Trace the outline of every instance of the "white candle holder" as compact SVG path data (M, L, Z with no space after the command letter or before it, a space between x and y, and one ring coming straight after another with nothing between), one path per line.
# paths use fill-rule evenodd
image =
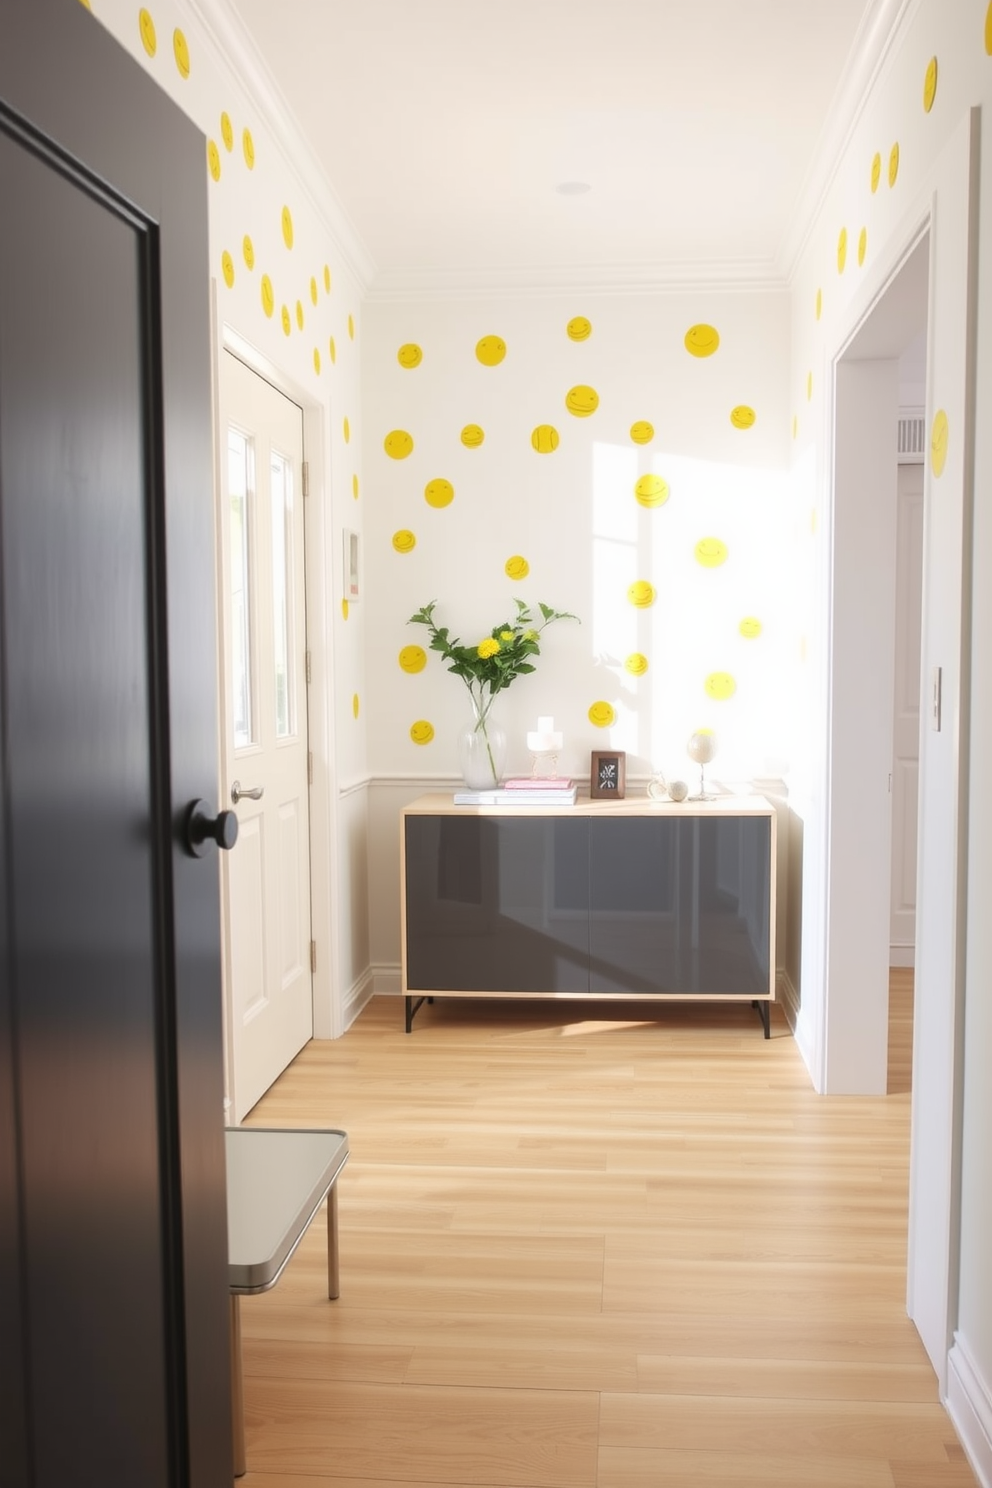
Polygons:
M527 746L532 756L532 778L538 778L544 771L539 770L539 763L550 762L550 778L557 778L557 763L563 740L563 733L554 729L554 719L550 716L539 716L536 730L527 732Z

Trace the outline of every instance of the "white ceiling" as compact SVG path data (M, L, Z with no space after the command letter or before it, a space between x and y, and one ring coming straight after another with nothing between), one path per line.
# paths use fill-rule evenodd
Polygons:
M437 0L226 0L250 36L256 72L267 73L311 145L370 266L372 291L391 292L453 285L681 282L710 280L783 281L835 154L901 5L893 0ZM555 189L568 181L590 190L568 196Z

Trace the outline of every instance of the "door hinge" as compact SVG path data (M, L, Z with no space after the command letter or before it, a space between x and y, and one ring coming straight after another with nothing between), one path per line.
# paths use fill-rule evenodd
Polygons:
M311 654L309 648L305 654L305 669L306 681L308 685L312 682Z
M317 955L316 944L314 940L310 940L310 965L311 973L315 973L317 969Z
M302 463L302 486L303 496L305 499L309 497L309 464L305 459Z
M313 752L308 750L307 761L307 768L308 784L312 786L313 782Z

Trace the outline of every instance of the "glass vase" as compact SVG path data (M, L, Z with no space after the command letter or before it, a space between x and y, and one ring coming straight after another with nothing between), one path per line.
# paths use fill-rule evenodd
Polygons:
M494 707L494 693L470 688L471 716L460 732L458 740L459 763L466 787L472 790L484 790L498 787L502 779L506 761L507 738Z

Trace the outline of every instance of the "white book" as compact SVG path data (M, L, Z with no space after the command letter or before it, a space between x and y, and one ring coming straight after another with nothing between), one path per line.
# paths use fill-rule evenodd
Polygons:
M529 790L525 791L496 788L489 790L454 792L453 803L464 805L512 805L517 806L574 804L577 792L573 785L569 790L556 789L551 791Z

